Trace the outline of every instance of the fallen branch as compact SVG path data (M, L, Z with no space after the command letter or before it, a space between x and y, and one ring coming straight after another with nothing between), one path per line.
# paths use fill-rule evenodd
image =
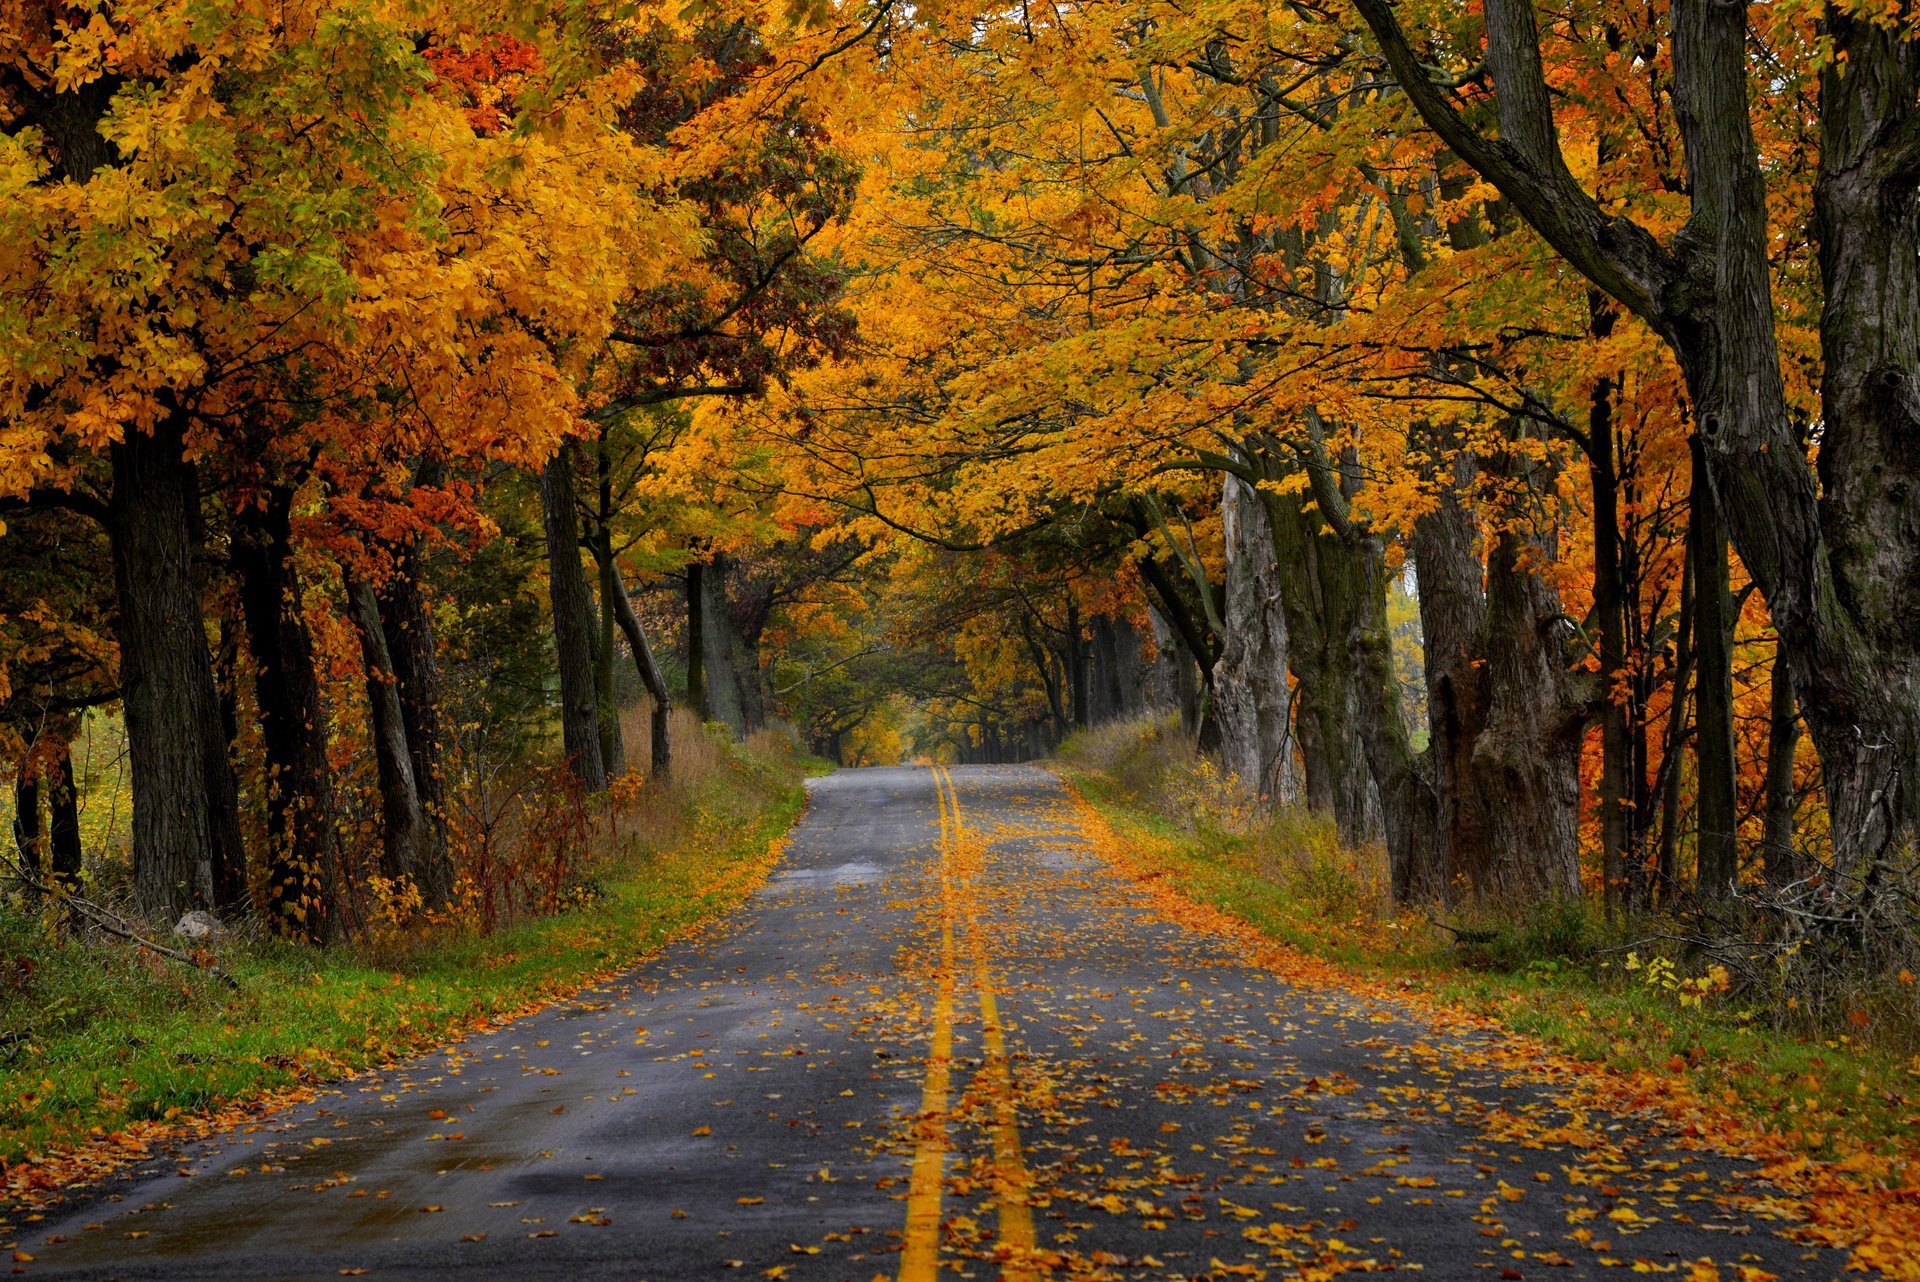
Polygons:
M85 898L46 884L33 877L18 861L11 861L13 876L27 887L43 895L57 899L70 910L85 918L97 928L156 954L213 976L235 991L240 989L239 981L213 963L156 942L139 933L112 911Z

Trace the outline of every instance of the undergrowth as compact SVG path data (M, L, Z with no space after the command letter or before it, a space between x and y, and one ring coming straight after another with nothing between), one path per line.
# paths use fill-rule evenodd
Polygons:
M1866 1145L1889 1152L1912 1145L1920 1118L1920 1056L1913 1053L1914 1029L1888 1018L1812 1023L1780 993L1737 984L1674 923L1645 919L1619 924L1585 899L1451 911L1433 916L1393 909L1384 851L1342 848L1330 820L1295 809L1256 815L1232 783L1169 722L1114 723L1073 737L1061 749L1057 767L1127 843L1183 894L1227 911L1274 939L1332 961L1359 976L1432 993L1571 1054L1626 1070L1680 1075L1705 1099L1719 1100L1762 1129L1775 1131L1813 1155L1828 1155Z
M676 728L674 775L627 789L615 814L595 816L585 846L568 854L563 887L544 905L539 895L496 895L492 931L480 915L456 913L424 925L371 920L355 941L324 949L284 943L244 927L211 943L212 959L238 983L230 990L210 975L115 941L50 927L28 903L0 904L0 1171L120 1130L376 1065L457 1038L479 1022L549 1000L630 963L730 906L753 884L770 848L804 808L803 777L821 768L772 734L738 746L684 718ZM529 872L531 886L560 885L561 877Z

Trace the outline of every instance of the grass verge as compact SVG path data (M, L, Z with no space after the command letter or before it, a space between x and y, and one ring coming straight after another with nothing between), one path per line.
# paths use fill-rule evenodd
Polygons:
M158 1139L191 1134L300 1094L321 1082L441 1045L485 1024L523 1013L628 966L737 904L770 871L783 836L805 808L804 778L823 766L764 742L746 750L705 748L708 760L639 795L635 815L595 868L593 897L568 911L483 934L451 925L423 934L319 950L237 935L218 944L216 961L239 982L231 991L207 975L123 946L49 935L38 922L9 908L0 914L0 1197L31 1199L138 1157Z

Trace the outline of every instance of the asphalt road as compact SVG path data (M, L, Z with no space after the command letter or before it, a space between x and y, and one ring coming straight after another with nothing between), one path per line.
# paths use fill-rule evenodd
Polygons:
M1759 1189L1734 1160L1689 1151L1632 1119L1570 1115L1547 1087L1520 1080L1482 1042L1439 1034L1408 1013L1332 990L1293 988L1238 958L1230 943L1170 923L1083 848L1051 776L1025 767L845 771L814 784L812 807L770 882L726 920L607 986L247 1128L193 1145L68 1204L18 1236L27 1277L72 1279L379 1278L586 1279L1157 1278L1327 1276L1338 1270L1418 1266L1427 1278L1609 1277L1633 1270L1726 1278L1838 1276L1843 1258L1810 1252L1729 1203Z

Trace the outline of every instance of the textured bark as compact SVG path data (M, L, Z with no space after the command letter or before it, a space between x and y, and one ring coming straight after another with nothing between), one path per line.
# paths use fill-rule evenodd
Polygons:
M255 671L256 704L266 771L267 861L266 911L269 923L280 932L313 941L325 941L335 929L338 871L331 772L327 754L327 723L291 545L292 486L274 485L236 511L232 558Z
M704 721L712 720L712 707L707 691L707 677L705 667L707 616L704 565L696 560L686 565L685 580L687 614L686 667L687 700L690 707ZM837 748L833 760L840 760Z
M1738 875L1736 832L1738 820L1732 682L1733 615L1726 531L1711 487L1706 481L1700 443L1696 437L1693 448L1701 473L1693 488L1689 512L1688 553L1694 563L1695 754L1697 891L1703 899L1720 899L1730 894Z
M369 582L349 573L344 584L349 613L360 641L369 714L370 739L374 751L382 814L382 874L388 878L421 881L421 855L429 824L414 775L397 680L380 617L377 597Z
M1579 743L1585 702L1575 688L1560 632L1563 610L1551 587L1527 566L1553 562L1513 531L1496 536L1489 558L1484 651L1487 686L1487 716L1472 753L1472 773L1486 832L1485 846L1468 851L1467 879L1482 898L1527 901L1578 894Z
M1276 495L1263 491L1289 635L1288 657L1298 691L1295 733L1302 751L1308 807L1333 816L1342 841L1354 847L1383 839L1382 801L1370 769L1363 732L1365 713L1351 644L1360 623L1364 594L1385 589L1367 560L1378 548L1362 548L1337 536L1319 513L1307 511L1299 494Z
M1423 640L1423 676L1427 694L1429 734L1427 754L1435 794L1433 862L1413 868L1402 893L1412 899L1447 900L1456 889L1471 890L1473 851L1485 850L1489 841L1484 802L1474 784L1473 754L1488 714L1487 668L1482 660L1487 615L1483 568L1474 521L1456 486L1441 487L1436 511L1416 523L1413 542ZM1463 465L1461 479L1470 474Z
M543 470L541 487L560 697L563 747L573 776L591 793L603 791L609 782L600 739L599 702L594 673L594 610L581 561L573 466L572 442L565 443Z
M1222 506L1227 560L1221 658L1215 668L1215 696L1221 728L1223 762L1260 807L1291 806L1300 800L1291 729L1287 629L1274 557L1275 545L1259 495L1246 481L1230 474L1224 478Z
M171 922L188 909L215 907L212 796L206 769L207 724L218 717L194 568L198 483L184 458L179 430L164 423L151 434L135 432L109 450L113 477L110 529L118 605L122 689L133 781L132 828L136 907L144 917Z
M1777 648L1771 681L1769 738L1766 763L1763 857L1767 881L1776 886L1787 884L1800 876L1799 860L1794 844L1797 801L1795 763L1799 734L1796 704L1785 656Z
M737 739L747 730L740 694L741 686L736 667L736 650L727 602L729 563L724 554L715 552L698 574L690 574L690 590L697 592L698 602L690 601L690 647L697 641L703 678L702 720L723 722ZM696 605L699 624L696 635L691 623Z
M379 617L399 699L413 781L427 823L417 848L416 869L424 904L431 909L451 902L455 876L448 837L445 792L441 682L435 636L423 586L423 567L417 542L411 541L393 550L393 570L377 591Z

